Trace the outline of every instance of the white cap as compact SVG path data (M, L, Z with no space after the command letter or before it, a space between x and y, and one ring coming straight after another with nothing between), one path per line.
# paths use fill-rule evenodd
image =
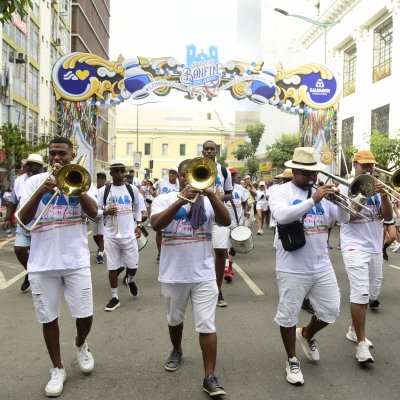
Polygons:
M265 186L265 182L264 181L260 181L259 184L259 186Z

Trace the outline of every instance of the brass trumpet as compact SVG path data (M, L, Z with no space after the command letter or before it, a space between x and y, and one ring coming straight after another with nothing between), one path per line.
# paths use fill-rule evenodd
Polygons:
M392 201L399 201L400 199L400 194L399 196L400 188L400 168L399 168L392 172L384 170L380 168L376 167L373 168L380 173L385 175L390 178L389 185L384 182L381 179L377 178L373 178L379 181L383 186L383 191L390 197Z
M191 160L187 165L185 174L188 185L178 194L178 197L193 204L197 201L199 194L196 195L194 199L188 199L184 197L184 193L188 187L192 187L198 189L204 189L208 188L213 185L217 177L217 169L215 163L210 159L206 157L196 157Z
M61 193L71 197L78 197L84 194L89 190L91 183L91 178L89 172L83 167L87 158L87 154L79 158L76 164L69 164L62 167L57 171L56 179L57 189L48 202L35 221L32 226L28 226L22 223L19 217L20 212L22 211L30 199L36 194L39 189L50 176L54 174L56 168L54 167L47 173L37 188L29 197L26 201L15 214L15 216L19 224L27 231L32 231L37 225L40 220L51 204L55 197Z
M369 221L373 221L374 217L372 211L367 207L365 205L368 199L373 196L375 189L375 181L372 176L363 174L357 177L351 182L339 177L323 171L320 171L320 173L348 187L350 195L347 196L339 192L332 195L326 196L327 199L343 209L355 218L363 218ZM359 206L363 210L369 214L365 215L357 211L350 206L352 204Z

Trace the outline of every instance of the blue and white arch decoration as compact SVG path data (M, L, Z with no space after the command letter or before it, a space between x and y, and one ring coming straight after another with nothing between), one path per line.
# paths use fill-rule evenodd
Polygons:
M294 114L307 114L307 108L318 109L327 109L335 106L340 96L340 86L336 77L324 66L317 64L304 65L291 70L284 70L281 64L274 68L266 67L263 62L245 62L232 60L222 63L211 60L193 62L190 66L186 66L173 57L149 58L140 57L125 59L121 56L114 62L105 60L98 56L86 53L69 53L60 58L53 67L52 77L57 99L81 102L85 101L96 106L114 106L130 98L135 100L142 99L153 93L159 96L167 96L172 89L184 92L187 99L211 100L222 91L229 91L234 99L239 100L247 99L258 104L272 104L282 111Z

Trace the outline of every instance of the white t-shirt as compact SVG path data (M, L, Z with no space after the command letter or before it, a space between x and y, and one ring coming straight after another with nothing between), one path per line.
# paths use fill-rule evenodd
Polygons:
M242 203L246 202L248 198L248 194L247 194L245 189L240 185L234 184L232 195L232 199L236 209L237 216L239 221L239 225L243 225L244 222L243 209ZM229 228L232 229L238 226L237 220L235 214L235 212L230 201L226 201L225 204L228 210L231 217L231 224Z
M171 192L179 192L179 182L177 178L176 183L171 183L170 184L169 179L160 179L155 183L154 188L156 191L157 195L164 194Z
M90 266L90 256L88 246L86 223L84 213L81 207L78 197L71 197L60 194L53 201L38 223L35 229L32 231L30 253L28 263L28 272L35 272L52 270L71 269L76 269ZM46 173L42 173L33 176L26 180L23 187L20 203L23 204L34 191L42 181ZM43 195L34 219L36 219L47 203L50 199L52 195L50 193ZM87 194L94 199L93 184Z
M135 236L136 221L141 221L141 217L140 198L138 189L134 186L130 184L134 195L133 209L132 206L132 199L127 189L125 184L117 186L111 184L111 188L106 200L106 209L113 205L117 205L117 215L103 217L104 223L104 236L108 238L115 238L118 231L120 233L122 238L130 238ZM104 205L104 194L106 186L104 186L99 190L98 197L98 206L101 210Z
M222 174L221 164L217 163L216 162L217 172L217 177L213 185L208 188L213 191L215 194L222 195L227 191L232 191L233 187L231 173L227 168L226 170L227 174L227 178L225 180L223 173Z
M273 228L274 227L276 227L276 223L275 219L274 219L272 214L271 213L270 218L269 226ZM279 185L275 184L268 189L268 195L271 196L273 192Z
M256 190L257 194L256 198L257 202L257 205L260 206L264 206L268 205L268 201L267 197L269 194L267 189L266 188L263 190L258 189ZM263 199L262 197L263 195Z
M278 237L278 229L276 232L274 246L277 250L276 257L276 271L297 274L309 274L331 270L332 268L327 247L327 238L329 219L333 218L338 221L346 223L349 219L349 214L336 206L331 202L325 199L315 205L312 198L307 199L308 191L297 187L291 182L277 186L270 194L269 203L272 215L278 223L283 224L298 220L306 213L303 224L306 238L306 244L302 247L292 252L284 251L281 240Z
M193 229L187 217L191 205L187 204L182 206L170 224L163 230L161 255L159 266L159 281L163 283L194 283L212 281L216 279L214 261L212 250L211 234L214 221L214 211L207 197L205 197L204 202L206 217L206 221L202 226L197 229ZM165 210L178 199L176 192L171 192L165 195L156 197L152 204L152 216L157 214Z
M380 213L381 202L381 198L378 193L368 200L365 206L371 210L374 216L374 221L370 222L363 218L355 219L346 224L340 226L340 242L341 250L344 251L353 249L360 250L370 253L382 253L383 239L383 226L381 221L382 217ZM349 189L346 185L339 185L340 192L347 196ZM364 209L361 214L368 214Z
M14 182L14 188L11 196L9 200L10 201L16 205L17 205L17 209L19 208L20 204L19 205L22 192L24 182L30 177L25 172L24 174L17 177Z

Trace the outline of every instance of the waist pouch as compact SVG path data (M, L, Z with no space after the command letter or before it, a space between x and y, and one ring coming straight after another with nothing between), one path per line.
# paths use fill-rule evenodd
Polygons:
M303 222L299 220L297 220L287 224L277 224L278 236L282 243L284 250L290 252L298 249L302 247L306 244L306 240L304 231Z

